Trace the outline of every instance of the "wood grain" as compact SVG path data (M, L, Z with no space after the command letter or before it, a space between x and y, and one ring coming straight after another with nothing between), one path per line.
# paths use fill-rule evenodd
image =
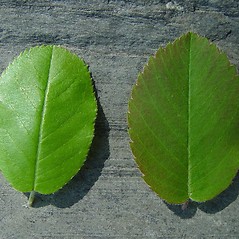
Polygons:
M189 30L207 37L225 51L231 61L239 67L239 8L237 0L219 1L208 0L178 1L134 0L127 1L73 0L36 1L30 0L2 0L0 6L0 69L2 70L25 48L41 44L50 44L63 45L83 58L90 68L99 100L100 111L97 121L95 138L86 164L81 172L66 186L56 194L47 196L39 195L34 208L26 208L27 196L13 190L1 175L0 182L0 206L1 210L0 229L0 238L90 238L209 238L237 238L239 233L238 222L239 209L238 204L239 179L237 178L228 190L212 201L201 204L190 204L186 210L182 211L180 206L167 205L149 189L142 179L129 148L126 117L131 88L147 60L157 49Z

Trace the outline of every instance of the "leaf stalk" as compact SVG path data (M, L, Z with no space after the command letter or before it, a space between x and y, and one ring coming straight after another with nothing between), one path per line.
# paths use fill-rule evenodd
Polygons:
M29 208L30 207L32 207L35 197L35 191L31 191L30 194L28 201Z

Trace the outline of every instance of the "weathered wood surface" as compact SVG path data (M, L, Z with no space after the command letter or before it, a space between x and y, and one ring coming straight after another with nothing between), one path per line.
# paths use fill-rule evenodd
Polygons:
M167 205L149 189L142 179L129 148L126 122L127 104L132 86L135 82L138 72L142 70L149 57L161 46L190 30L205 36L215 42L220 48L226 52L230 60L239 67L239 4L237 0L193 0L178 0L170 2L165 0L134 0L124 1L110 0L106 1L94 0L85 1L77 0L34 1L30 0L0 0L0 66L1 72L14 57L27 47L42 44L56 44L65 46L83 58L90 67L99 99L100 111L97 121L96 134L87 163L84 168L71 182L55 195L45 196L39 195L34 208L28 208L24 206L27 200L26 196L12 189L1 175L0 182L0 238L70 238L182 238L238 238L239 232L238 221L239 209L238 205L239 177L227 190L214 200L201 204L191 204L187 210L181 211L180 207Z

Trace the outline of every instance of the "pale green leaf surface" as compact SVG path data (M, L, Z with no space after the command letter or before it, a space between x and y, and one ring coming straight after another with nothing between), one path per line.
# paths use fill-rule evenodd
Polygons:
M215 45L210 43L207 39L192 33L187 33L173 43L159 49L154 57L150 57L149 62L145 67L143 73L140 73L136 84L133 88L129 106L128 120L132 151L147 184L161 197L170 203L182 203L190 199L201 202L212 198L227 188L239 168L239 78L236 74L236 69L229 62L225 54L220 52Z
M53 193L59 189L71 179L82 166L86 158L94 133L94 124L97 108L90 75L87 67L82 60L64 48L53 46L43 46L32 48L23 52L20 56L13 61L2 75L0 81L0 168L3 174L13 187L20 191L25 192L34 191L45 194Z

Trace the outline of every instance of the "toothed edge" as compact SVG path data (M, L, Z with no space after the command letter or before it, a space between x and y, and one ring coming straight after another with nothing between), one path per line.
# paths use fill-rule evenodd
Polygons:
M184 206L184 204L191 200L197 202L204 202L209 200L211 199L208 199L204 201L197 201L193 200L189 197L186 201L177 203L173 202L170 202L165 199L160 195L152 189L152 188L145 180L145 175L144 171L142 167L136 158L136 157L133 152L133 150L131 144L134 144L134 142L131 138L131 133L129 132L133 129L130 127L130 123L129 120L131 112L130 111L130 102L134 100L133 96L133 92L140 86L141 82L139 81L139 77L144 74L146 69L149 68L150 59L155 60L157 56L161 51L165 52L166 51L168 47L170 47L180 41L185 37L190 34L191 36L189 37L196 36L202 40L206 40L208 44L209 42L209 47L212 48L216 49L216 50L220 56L224 56L226 58L228 66L228 69L232 67L235 72L235 74L234 78L236 79L239 77L236 66L230 62L229 58L228 57L225 52L224 52L214 43L204 36L200 36L200 35L191 31L190 31L186 33L177 38L171 42L167 43L164 47L160 46L158 50L151 56L149 58L145 65L143 66L143 70L139 73L136 81L132 88L129 101L128 103L127 120L128 128L128 132L130 139L129 143L134 160L136 163L137 167L140 171L142 175L141 177L142 177L144 181L152 191L164 201L167 203L175 205L180 205ZM220 192L222 192L226 189L224 189Z
M44 45L39 45L32 47L28 48L23 51L17 56L13 58L13 59L8 65L2 73L0 77L0 82L2 79L10 69L13 64L16 64L19 59L27 54L31 53L34 49L47 48L59 48L63 49L66 53L71 54L75 59L80 60L83 64L91 81L92 93L94 103L96 107L94 111L95 111L95 116L92 121L93 127L92 135L90 136L91 138L91 142L88 147L87 151L86 156L79 168L76 171L72 177L64 184L58 187L54 192L50 193L43 193L36 191L31 191L30 194L28 202L28 206L30 206L31 207L35 198L36 193L38 193L44 195L48 195L53 194L60 190L72 180L84 165L87 159L93 140L95 136L95 126L96 120L98 113L98 106L96 97L96 93L93 86L93 80L91 76L91 72L89 70L89 65L85 63L83 59L73 52L69 50L65 47L60 45L46 45L42 44ZM7 181L11 187L15 189L17 191L22 193L26 193L30 191L22 191L16 188L7 180Z

